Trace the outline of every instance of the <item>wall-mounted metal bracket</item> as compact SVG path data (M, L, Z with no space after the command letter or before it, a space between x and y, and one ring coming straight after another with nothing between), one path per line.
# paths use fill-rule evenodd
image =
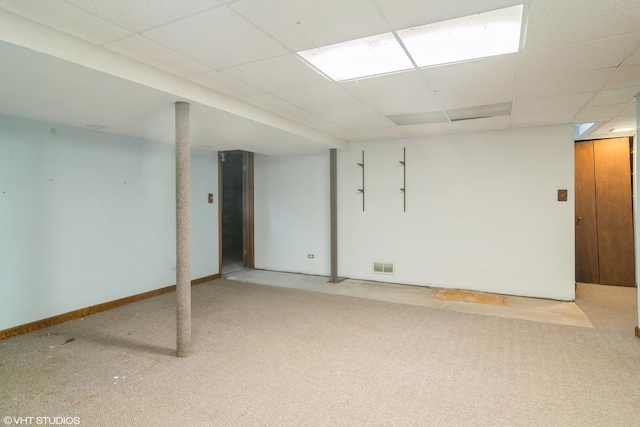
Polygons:
M403 148L403 160L402 160L398 162L402 165L403 171L403 187L399 189L403 194L403 211L406 212L406 148Z
M362 162L356 164L362 168L362 188L358 189L358 190L362 195L362 207L363 213L365 210L365 166L364 153L364 149L362 152Z

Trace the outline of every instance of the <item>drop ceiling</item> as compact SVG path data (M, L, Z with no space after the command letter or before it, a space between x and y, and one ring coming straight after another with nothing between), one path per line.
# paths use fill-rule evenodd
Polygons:
M161 0L0 0L0 91L0 114L82 127L92 123L107 127L102 131L167 142L173 138L172 102L185 101L192 103L193 146L214 149L242 149L269 154L293 154L346 148L346 142L554 124L596 123L586 137L607 136L613 127L636 127L635 96L640 90L640 7L636 0L449 0L444 8L441 0L197 0L174 2ZM317 72L299 58L295 52L388 32L512 6L524 4L520 50L516 53L337 83ZM510 106L505 115L451 121L447 111L474 111L493 105ZM411 121L425 116L425 123Z

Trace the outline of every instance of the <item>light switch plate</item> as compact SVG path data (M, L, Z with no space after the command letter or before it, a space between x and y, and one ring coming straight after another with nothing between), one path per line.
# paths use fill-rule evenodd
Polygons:
M568 190L564 189L559 189L558 191L557 200L560 201L567 201L568 199Z

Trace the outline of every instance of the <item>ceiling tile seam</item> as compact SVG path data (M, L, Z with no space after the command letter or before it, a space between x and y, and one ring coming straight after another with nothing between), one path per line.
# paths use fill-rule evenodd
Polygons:
M276 38L257 24L243 14L235 8L232 7L236 2L225 5L227 9L243 20L249 24L258 31L276 43L288 52L292 54L297 54L292 48L288 46L282 41ZM239 65L246 65L244 64L236 64Z
M70 3L66 0L60 0L66 3L75 8L93 16L118 27L124 30L129 32L134 35L140 35L143 33L175 23L198 15L206 12L226 6L226 3L220 3L216 5L188 15L154 26L137 31L131 30L104 18L80 7ZM114 41L118 41L124 38L120 38Z
M621 66L630 66L624 63L631 59L630 58L637 54L640 55L640 43L639 43L635 50L632 51L625 59L622 63ZM617 73L617 70L616 71Z
M283 42L276 38L233 7L233 4L229 4L228 9L244 20L261 33L272 40L280 46L284 48L290 54L294 55L297 59L302 61L305 65L310 66L307 62L302 59L297 53ZM316 67L310 67L328 80L328 82L338 87L342 91L349 93L335 81L323 73L316 69ZM289 102L274 95L278 92L266 92L275 96L282 101ZM249 63L237 64L233 66L247 65L258 61L250 61ZM320 85L306 86L308 87L321 86ZM226 68L232 68L231 66Z
M4 43L11 44L87 68L157 90L228 112L283 131L325 144L336 144L339 140L327 134L282 118L228 96L209 89L200 88L197 92L192 89L199 86L159 69L124 56L87 41L0 8L0 32ZM148 72L151 76L151 80L145 78L141 80L140 71ZM185 85L171 86L172 80L176 83L180 81L186 83L194 88ZM218 103L225 98L230 102L224 102L225 109Z
M611 117L609 119L602 122L597 126L594 126L592 131L591 128L589 134L591 134L599 130L606 125L616 118L621 116L621 113L636 102L636 101L635 97L631 102L627 103L620 111ZM575 116L574 119L575 121Z
M213 73L218 73L223 74L227 77L233 80L237 81L250 87L259 92L255 95L250 95L253 96L263 95L267 94L267 92L243 80L225 73L221 70L218 70L212 67L212 70L207 72L188 75L182 78L211 90L215 90L221 92L220 90L206 86L192 79L199 76L202 76ZM245 98L241 96L236 98L246 102L241 98Z
M104 18L82 8L74 4L70 3L66 0L59 0L65 3L70 7L92 16L95 18L100 20L111 25L113 25L129 33L129 35L111 40L102 44L94 43L93 44L100 46L127 38L136 33L132 31Z
M509 128L513 127L513 121L515 114L516 103L520 81L520 78L522 62L523 53L519 52L516 59L516 69L514 77L514 87L512 101L512 106L509 123Z
M310 88L314 88L324 86L323 84L306 86L296 89L291 89L281 90L274 92L266 92L266 93L275 97L279 100L292 105L304 111L308 111L307 109L288 100L284 99L277 94L279 94L291 91L292 90L304 90ZM338 83L332 80L329 82L332 86L336 86L342 92L359 100L359 99L352 94ZM349 102L345 103L333 104L326 107L332 108L344 106L355 103L353 102ZM315 107L313 108L319 108ZM319 107L320 108L324 107Z
M60 0L62 1L72 8L82 12L90 15L97 19L106 23L114 26L122 30L131 34L131 31L103 18L86 11L85 10L67 2L66 0ZM66 31L56 29L50 25L38 22L31 18L25 15L15 13L3 8L5 12L13 14L45 26L49 27L53 29L64 33L71 36L95 45L99 45L99 44L91 42L85 39L81 38ZM114 39L115 40L119 40L121 37Z
M588 104L592 102L595 97L600 93L604 91L604 89L611 81L616 75L622 66L622 65L632 54L631 52L621 63L617 66L615 71L605 82L598 90L593 93L593 94L585 104L576 114L572 119L570 123L574 123L577 121L577 117L581 114L584 109L588 107ZM598 127L593 129L590 133L599 129L599 127L605 124L606 122L602 122ZM624 109L615 115L608 120L609 121L618 116ZM631 103L627 104L626 109L633 101ZM614 103L609 105L615 105ZM638 49L636 47L636 52Z
M590 44L594 42L607 40L619 38L627 36L638 35L640 36L640 31L636 31L624 34L619 34L611 36L605 37L600 37L588 40L564 44L557 44L549 47L527 50L526 47L523 53L535 53L555 50L560 49L570 48L574 46L585 45Z
M131 58L140 62L144 62L137 58L128 56L121 53L112 49L107 45L138 36L142 38L146 41L157 46L172 52L176 54L206 67L210 68L210 70L205 72L186 75L187 76L179 76L185 78L197 75L204 74L214 71L219 71L210 64L205 63L186 54L178 51L155 41L146 37L140 33L134 33L130 35L122 38L121 38L116 41L103 44L104 45L101 46L114 52Z
M523 0L523 8L521 26L521 37L519 47L519 53L525 52L526 41L529 21L530 0Z
M286 53L286 54L274 56L268 58L264 58L248 62L227 67L220 68L214 70L216 71L223 72L227 75L237 80L250 84L243 80L237 77L233 76L225 71L233 68L255 64L268 60L284 57L292 55L292 53ZM327 83L335 83L333 80L316 68L311 65L306 61L298 55L293 54L294 57L318 73L328 81L325 83L320 83L309 85L303 87L310 87L321 86ZM273 94L274 92L265 91L264 89L259 88L255 87L265 93Z
M377 1L378 0L369 0L378 14L399 44L409 59L422 82L431 96L434 102L443 113L449 122L450 123L452 122L449 116L439 103L429 85L426 77L419 67L403 42L397 33L391 22L382 9Z
M515 114L516 103L520 82L520 78L522 65L522 61L524 54L526 42L529 21L530 13L529 15L530 4L530 0L525 0L523 3L523 13L521 25L521 35L518 53L516 59L516 68L514 78L514 86L511 112L509 122L509 128L513 128L513 122Z

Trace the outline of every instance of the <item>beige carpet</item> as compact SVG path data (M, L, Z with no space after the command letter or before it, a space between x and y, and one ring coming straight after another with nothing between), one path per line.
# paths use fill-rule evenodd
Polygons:
M415 305L469 313L583 327L593 327L585 314L575 303L571 302L464 291L439 289L420 286L412 286L347 279L337 284L327 283L328 277L260 270L240 270L226 276L229 279L243 282L298 289L404 304Z
M174 293L165 295L42 330L0 341L0 421L7 417L78 417L81 426L521 426L637 426L640 414L640 341L632 335L636 324L635 289L580 285L577 303L592 322L593 328L578 327L467 313L219 279L193 288L194 355L184 360L173 357L175 345Z

